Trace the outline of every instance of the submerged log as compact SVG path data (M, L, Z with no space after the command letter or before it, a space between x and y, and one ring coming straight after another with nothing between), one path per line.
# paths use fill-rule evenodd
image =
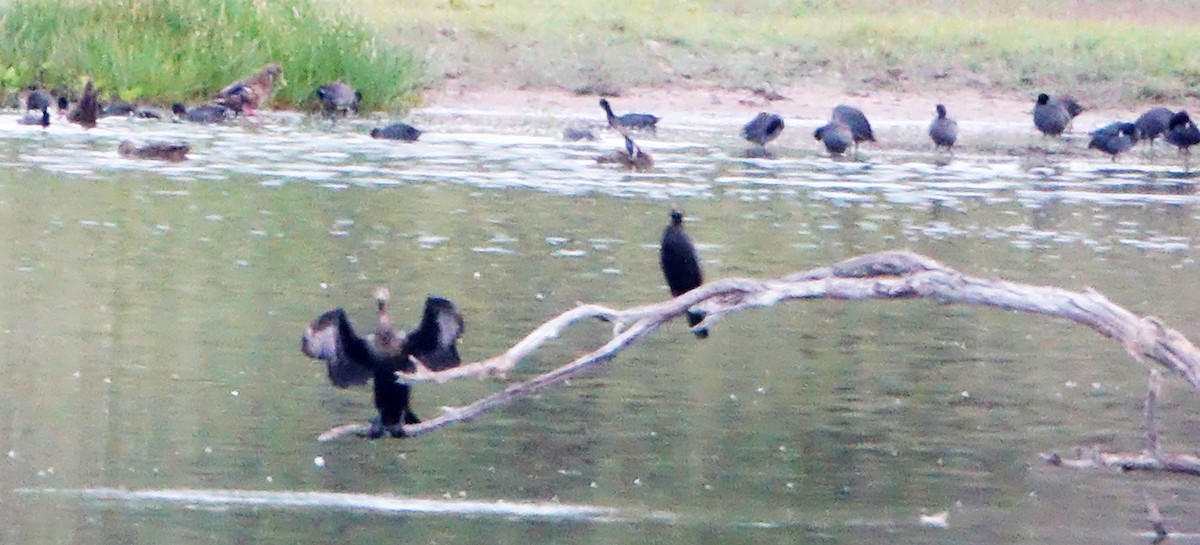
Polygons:
M527 356L577 322L596 318L613 324L613 335L605 344L559 368L508 387L468 405L444 409L440 416L403 428L412 437L458 422L466 421L548 387L556 385L613 359L618 353L656 331L662 324L686 314L692 306L706 312L706 318L693 329L713 329L728 315L800 299L877 300L904 299L930 299L946 304L970 304L1062 318L1084 325L1120 343L1136 361L1148 359L1184 378L1200 395L1200 351L1188 339L1153 316L1139 316L1115 304L1093 289L1077 292L1049 286L1036 286L969 276L922 255L902 250L858 256L830 266L803 271L768 280L730 278L714 281L668 301L621 310L594 304L581 304L540 325L507 351L491 358L435 372L415 361L416 372L398 374L399 382L440 382L467 377L504 376ZM1126 458L1126 468L1176 470L1190 466L1190 457L1171 457L1155 447L1152 458ZM324 441L354 432L336 433L337 427L321 436ZM1075 464L1053 454L1054 462L1069 467Z

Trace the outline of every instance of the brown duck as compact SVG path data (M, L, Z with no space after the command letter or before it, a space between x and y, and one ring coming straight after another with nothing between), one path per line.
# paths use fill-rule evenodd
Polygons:
M165 160L175 162L180 162L187 159L187 153L191 150L189 145L177 143L152 143L138 148L132 141L126 140L119 144L118 151L120 156L129 158Z
M258 74L250 79L234 82L215 95L215 102L235 111L242 112L249 116L254 116L254 110L262 104L266 103L273 92L276 81L282 78L282 67L276 63L269 63Z
M70 111L68 115L68 121L75 123L86 129L90 129L95 127L100 116L100 106L95 91L93 82L90 79L86 84L81 98Z

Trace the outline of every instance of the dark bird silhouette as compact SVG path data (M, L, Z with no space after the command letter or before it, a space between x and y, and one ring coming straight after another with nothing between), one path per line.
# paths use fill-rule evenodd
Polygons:
M626 146L622 149L596 157L596 161L601 164L610 163L620 164L628 168L640 170L644 170L652 168L654 164L653 158L647 153L641 150L639 146L627 135L623 134Z
M822 141L828 153L832 155L838 155L842 154L854 143L851 129L845 124L841 122L833 121L815 130L813 134L815 140Z
M1187 113L1182 110L1174 114L1168 125L1168 128L1164 136L1165 140L1172 145L1176 146L1185 157L1185 170L1190 170L1190 147L1200 143L1200 131Z
M1073 120L1086 109L1076 98L1070 95L1062 95L1051 98L1052 102L1058 103L1066 110L1068 117L1067 125L1065 130L1070 131L1073 127Z
M846 105L838 105L833 110L831 118L831 122L840 122L850 129L856 154L859 142L877 142L870 124L864 113L858 108Z
M187 154L190 150L190 146L180 143L153 143L140 147L136 146L132 141L124 140L119 144L118 151L119 155L126 158L153 159L164 160L174 162L180 162L187 159Z
M346 83L338 81L317 88L315 94L320 101L323 110L326 116L331 117L338 114L344 115L357 114L362 97L361 92L355 90Z
M219 104L206 104L189 109L181 103L174 103L172 106L172 113L181 121L205 124L220 123L228 121L234 118L236 114L231 110L223 105Z
M49 126L51 117L48 111L48 108L43 108L40 113L30 113L19 119L17 122L22 125L39 125L44 129Z
M740 134L748 141L762 147L775 139L781 134L784 129L784 122L781 116L771 113L761 112L743 127Z
M937 117L931 122L928 133L935 146L936 149L944 148L951 153L957 137L958 127L957 122L953 119L947 116L947 112L944 105L938 104L936 108Z
M1033 118L1035 127L1046 136L1058 136L1062 134L1071 119L1069 112L1061 102L1051 100L1048 94L1040 93L1037 98L1033 112Z
M136 117L146 119L161 119L159 113L153 110L140 108L137 104L118 100L113 100L103 106L100 117L117 117L121 116L132 117Z
M1116 122L1096 130L1091 133L1092 138L1088 146L1089 149L1096 149L1108 154L1115 160L1119 154L1129 150L1137 141L1137 128L1134 123L1122 122Z
M397 140L411 142L418 140L422 133L421 131L410 125L403 123L395 123L382 128L373 128L370 133L371 138Z
M1149 110L1144 113L1134 122L1137 129L1137 139L1147 141L1152 148L1155 138L1166 132L1171 119L1176 113L1164 107L1157 107Z
M656 135L656 125L660 118L650 114L634 113L630 113L619 116L614 114L608 100L602 97L599 101L600 106L604 109L610 127L619 130L625 129L644 130L649 130Z
M33 89L26 99L26 109L32 111L46 110L52 105L54 98L50 93L43 89Z
M75 123L86 129L94 128L100 115L100 107L96 95L93 82L90 79L86 84L82 96L68 115L68 121Z
M589 129L584 128L568 127L563 130L563 139L569 141L576 141L585 140L592 141L596 140L594 133Z
M254 110L267 102L274 89L275 82L282 77L282 67L276 63L269 63L259 73L250 79L234 82L219 92L214 97L215 101L237 112L241 112L250 117L255 115Z
M703 283L703 276L692 240L683 229L683 213L677 209L672 209L670 216L670 223L664 230L660 246L660 264L672 296L677 297L698 287ZM704 318L704 313L688 310L688 324L695 328ZM702 339L708 336L707 328L694 331L695 336Z
M396 372L411 372L416 369L409 357L415 357L431 370L438 371L461 364L456 344L464 329L464 321L458 308L449 300L436 297L427 298L420 323L416 329L406 335L392 327L386 307L390 295L385 288L376 292L379 317L375 333L364 338L356 333L342 309L338 308L325 313L312 322L302 337L302 352L309 357L326 361L329 380L339 388L365 384L369 378L373 380L375 405L379 413L367 435L372 438L382 437L385 432L394 437L404 437L404 424L416 424L421 422L411 409L411 386L397 382Z

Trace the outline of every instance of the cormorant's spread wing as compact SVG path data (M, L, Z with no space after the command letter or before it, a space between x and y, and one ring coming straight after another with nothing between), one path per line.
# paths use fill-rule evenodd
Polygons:
M406 341L409 345L409 354L418 359L432 370L437 371L460 365L461 360L457 351L456 342L464 330L464 320L458 308L449 300L436 297L428 297L421 324L416 331L411 332Z
M351 354L361 354L367 343L354 333L341 309L337 309L324 313L311 323L302 337L302 352L310 358L325 360L329 378L334 385L343 388L351 386L365 384L372 375L367 363L351 357L346 353L349 347Z

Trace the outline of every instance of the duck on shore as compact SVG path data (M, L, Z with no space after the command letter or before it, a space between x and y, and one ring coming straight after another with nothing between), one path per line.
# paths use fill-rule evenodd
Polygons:
M75 106L68 114L68 121L72 123L78 124L85 129L90 129L95 127L100 116L100 106L97 99L93 81L88 79L85 86L83 94Z
M233 111L245 114L248 117L255 117L255 110L261 105L266 104L274 90L276 81L282 79L282 67L276 63L269 63L260 70L258 74L249 79L233 82L214 96L215 102L225 106Z

